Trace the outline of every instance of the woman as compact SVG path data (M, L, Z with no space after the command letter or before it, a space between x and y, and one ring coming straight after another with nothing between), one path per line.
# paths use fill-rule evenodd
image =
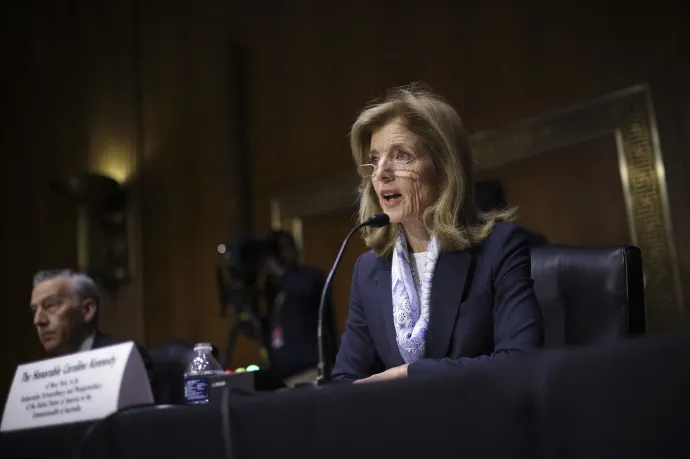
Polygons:
M373 250L360 256L355 265L351 290L349 314L333 373L333 379L372 382L405 378L527 353L539 346L543 339L542 318L530 275L530 254L525 230L509 222L516 212L512 209L483 214L474 207L472 192L472 163L467 136L456 110L424 87L395 88L383 101L368 106L358 117L351 130L351 150L362 178L359 217L363 221L375 213L386 212L392 222L388 227L364 230L365 243Z

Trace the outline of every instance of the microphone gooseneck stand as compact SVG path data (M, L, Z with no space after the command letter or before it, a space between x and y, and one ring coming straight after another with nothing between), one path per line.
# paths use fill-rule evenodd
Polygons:
M365 221L358 224L351 230L343 242L335 260L334 264L325 282L321 295L318 313L317 331L318 349L318 359L316 387L321 386L327 381L324 331L324 316L326 300L335 273L340 263L343 254L347 245L354 234L363 227L373 227L377 228L385 226L390 223L390 217L384 213L380 213L372 216Z

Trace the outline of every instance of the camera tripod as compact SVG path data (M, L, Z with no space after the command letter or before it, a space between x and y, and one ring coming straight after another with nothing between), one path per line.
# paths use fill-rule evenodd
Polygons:
M232 357L235 347L238 334L241 332L254 341L258 343L259 347L259 355L261 363L264 367L269 367L269 362L268 353L264 340L261 321L258 316L259 306L259 292L253 287L248 287L243 289L233 291L231 295L239 300L233 306L234 310L234 314L228 330L226 345L222 350L220 354L220 362L224 367L228 365L228 359ZM223 310L223 315L226 315L227 303Z

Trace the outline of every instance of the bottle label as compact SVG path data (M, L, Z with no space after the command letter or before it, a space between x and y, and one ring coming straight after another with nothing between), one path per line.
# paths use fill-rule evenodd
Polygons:
M185 378L185 399L187 403L196 403L208 401L209 394L208 387L208 378L199 376L191 376Z

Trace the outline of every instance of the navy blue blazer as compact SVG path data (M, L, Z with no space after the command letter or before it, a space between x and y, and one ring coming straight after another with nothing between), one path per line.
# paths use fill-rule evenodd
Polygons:
M432 285L430 319L427 337L427 357L408 366L408 377L471 365L517 354L529 353L543 343L543 322L540 308L533 289L529 241L527 231L513 223L496 223L490 235L480 244L469 250L449 252L443 252L439 255ZM405 363L398 349L395 337L391 284L391 257L377 257L372 251L359 256L355 265L350 296L348 318L333 372L333 380L357 380Z

